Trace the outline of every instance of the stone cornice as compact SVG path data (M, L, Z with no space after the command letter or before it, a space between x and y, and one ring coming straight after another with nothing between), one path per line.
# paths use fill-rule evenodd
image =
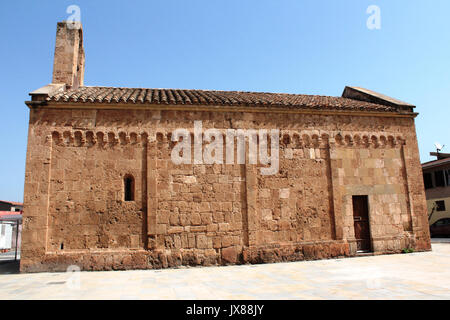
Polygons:
M256 113L296 114L330 115L339 116L383 117L404 118L413 118L417 117L418 113L410 112L405 113L397 112L362 111L352 111L301 109L287 108L283 106L277 107L233 106L215 106L191 105L187 106L177 105L145 104L139 104L119 103L113 104L91 103L52 102L40 101L26 101L25 103L29 108L50 109L87 109L110 110L116 110L120 109L127 110L147 110L170 111L206 112L233 112Z

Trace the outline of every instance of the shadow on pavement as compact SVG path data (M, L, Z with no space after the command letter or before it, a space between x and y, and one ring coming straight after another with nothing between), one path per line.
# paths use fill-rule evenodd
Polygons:
M450 237L446 237L448 238L431 238L431 243L449 243L450 245Z
M20 260L16 260L18 261L0 261L0 274L19 274L20 272Z

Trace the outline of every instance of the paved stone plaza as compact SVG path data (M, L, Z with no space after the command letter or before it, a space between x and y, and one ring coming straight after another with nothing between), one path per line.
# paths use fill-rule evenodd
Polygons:
M62 273L20 274L8 274L3 264L0 279L0 299L271 299L450 299L450 243L441 242L433 244L433 252L350 258L344 259L257 265L214 267L135 271Z

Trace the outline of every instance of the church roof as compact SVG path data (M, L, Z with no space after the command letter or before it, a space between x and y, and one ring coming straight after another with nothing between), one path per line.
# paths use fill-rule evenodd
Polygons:
M232 91L197 90L175 89L156 89L86 86L67 90L64 85L52 84L30 93L34 101L38 100L45 102L79 104L89 104L124 105L176 105L193 106L197 105L222 106L259 107L268 108L324 110L354 111L389 112L412 112L412 108L405 109L403 105L397 105L389 103L365 101L368 100L350 97L340 97L313 95L277 93Z

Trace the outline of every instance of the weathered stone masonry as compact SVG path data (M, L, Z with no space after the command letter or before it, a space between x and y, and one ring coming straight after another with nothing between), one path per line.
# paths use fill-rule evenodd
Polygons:
M423 184L412 109L395 106L389 101L375 103L366 101L367 97L335 98L343 107L320 103L320 108L308 108L309 103L291 104L270 103L271 99L286 99L291 96L315 102L317 98L305 96L217 92L86 87L80 85L55 83L33 93L30 108L29 136L26 168L24 222L21 268L23 272L62 271L74 263L85 270L164 268L185 265L213 265L306 260L355 255L357 250L353 222L352 195L367 195L369 200L370 237L373 253L396 253L405 248L429 251L430 243ZM244 164L224 165L175 165L169 157L172 149L171 134L175 128L192 128L195 120L202 120L204 129L280 129L280 169L277 175L262 176L257 165ZM124 201L124 179L127 175L134 178L134 201ZM269 103L254 103L253 94ZM364 108L354 110L349 107L354 104L364 104ZM84 68L84 59L75 59L75 63L82 63ZM370 109L386 107L384 111Z

